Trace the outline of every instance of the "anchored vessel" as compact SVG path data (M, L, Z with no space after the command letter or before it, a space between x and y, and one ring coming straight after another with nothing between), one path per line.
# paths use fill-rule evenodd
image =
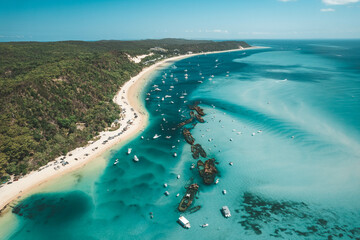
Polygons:
M178 220L178 223L185 228L189 228L191 227L190 223L184 216L180 216Z
M223 206L221 210L222 213L225 218L229 218L231 215L230 211L228 207L229 206Z
M191 184L188 188L178 207L178 210L181 212L183 212L187 210L187 209L192 203L195 196L198 191L199 187L199 185L195 183L196 184Z

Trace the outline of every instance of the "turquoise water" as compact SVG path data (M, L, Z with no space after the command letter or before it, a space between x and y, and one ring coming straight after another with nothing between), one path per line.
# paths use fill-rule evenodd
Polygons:
M248 41L253 45L271 46L269 49L254 50L198 56L182 60L156 73L144 91L143 98L150 97L145 106L150 114L150 125L133 140L112 154L106 167L99 177L79 177L76 184L66 191L32 195L20 203L15 211L18 223L16 229L5 238L12 239L214 239L360 239L360 45L360 41ZM191 164L197 162L191 157L190 145L184 141L176 125L188 117L189 113L187 105L197 101L206 112L205 123L198 123L191 131L197 143L202 145L210 157L215 157L217 162L219 185L204 186L197 172L190 169ZM188 231L176 223L179 214L176 207L185 191L184 186L192 180L200 184L200 193L194 205L202 205L201 210L193 214L185 213L192 226ZM228 205L233 217L227 219L221 216L220 207ZM131 161L134 153L140 158L138 164ZM133 147L133 152L130 156L126 155L127 147ZM155 83L162 92L153 91ZM210 224L206 229L199 226L205 223ZM117 157L121 163L112 166ZM156 134L162 135L157 139L151 139ZM228 194L221 194L225 188ZM169 190L169 197L163 194ZM150 211L155 216L151 220ZM179 156L173 157L175 151Z

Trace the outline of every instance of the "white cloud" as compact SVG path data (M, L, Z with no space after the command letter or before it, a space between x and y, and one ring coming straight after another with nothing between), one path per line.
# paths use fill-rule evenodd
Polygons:
M209 32L220 33L228 33L228 30L215 29L213 30L205 30L205 32Z
M325 9L320 9L321 12L333 12L336 10L331 8L327 8Z
M322 0L323 2L324 3L330 5L343 5L353 3L359 2L359 0Z

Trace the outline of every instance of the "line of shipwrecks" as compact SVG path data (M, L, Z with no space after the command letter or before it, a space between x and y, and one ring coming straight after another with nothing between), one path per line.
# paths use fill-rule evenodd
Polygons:
M197 162L197 169L201 178L202 178L205 185L213 184L218 171L215 165L216 162L214 158L212 158L205 161L199 160ZM189 128L184 127L182 131L183 136L186 142L191 145L191 149L192 155L194 159L199 159L199 157L206 158L207 156L206 152L200 144L194 144L195 140L191 133ZM186 187L186 192L181 201L178 207L178 211L182 212L186 211L193 202L195 197L199 190L199 186L196 182ZM204 119L202 118L205 114L202 108L201 108L196 104L189 106L190 109L195 111L190 111L190 118L177 125L178 127L182 127L190 123L195 119L202 123L204 122ZM200 209L200 206L196 206L188 210L192 213ZM193 127L196 125L194 123Z

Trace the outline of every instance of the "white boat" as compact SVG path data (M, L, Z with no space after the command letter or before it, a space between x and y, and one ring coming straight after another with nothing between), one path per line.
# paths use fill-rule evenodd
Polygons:
M169 139L171 138L171 136L167 136L164 138Z
M113 165L116 165L119 161L120 160L116 159Z
M222 191L223 195L226 195L227 191L225 189Z
M127 154L129 155L131 153L132 149L133 148L128 148Z
M175 157L177 157L177 153L176 152L172 155Z
M177 179L180 179L181 176L179 175L177 175Z
M153 137L153 139L157 139L157 138L161 137L161 135L155 134Z
M169 196L170 193L167 191L166 191L163 193L167 196Z
M201 225L202 228L204 228L208 226L210 224L204 223L206 224Z
M216 179L215 184L218 184L219 183L219 179Z
M167 183L163 183L165 184L163 185L165 188L169 186L168 185Z
M135 155L134 154L133 160L134 162L138 162L139 160L137 156Z
M178 223L185 228L189 228L188 229L191 227L190 223L184 216L180 216L178 220Z
M227 206L223 206L221 210L222 213L224 217L229 218L231 215L229 208Z

